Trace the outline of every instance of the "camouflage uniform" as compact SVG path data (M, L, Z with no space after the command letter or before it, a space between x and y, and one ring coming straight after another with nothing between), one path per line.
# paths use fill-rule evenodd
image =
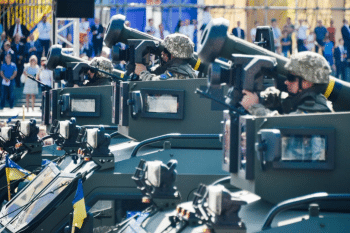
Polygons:
M329 76L331 72L331 69L328 63L324 57L316 53L310 52L300 52L291 56L290 60L286 63L285 68L291 73L296 76L298 76L305 80L315 84L329 84ZM310 113L323 112L332 112L331 108L328 105L327 100L322 94L315 92L314 88L312 87L303 91L294 96L288 97L284 102L285 107L292 111L286 111L292 114ZM261 104L257 104L252 106L247 110L253 115L260 116L269 116L278 115L278 111L272 111L268 109Z
M176 33L167 36L162 43L167 50L172 54L173 58L165 64L166 68L165 72L159 75L152 74L148 71L142 71L140 74L140 79L144 81L151 81L181 79L197 78L195 72L192 68L188 63L188 59L192 57L194 49L194 45L192 41L186 36L181 34Z
M290 60L285 66L286 69L290 71L293 75L298 76L307 81L317 84L329 84L329 76L331 72L331 68L325 58L318 54L311 52L301 52L292 55ZM285 142L286 145L283 152L284 156L292 160L308 161L321 160L325 159L325 139L319 136L312 136L306 139L302 137L292 136ZM325 96L317 92L311 87L294 96L288 97L286 101L290 100L291 105L290 109L295 111L288 113L291 114L298 114L322 112L330 112L333 110L328 105ZM271 111L261 104L256 104L247 109L252 115L261 116L275 116L280 114L276 111Z
M92 67L97 68L106 72L111 73L112 73L113 69L113 67L112 63L109 59L102 57L96 57L94 58L93 58L89 65ZM100 72L96 72L93 79L92 80L90 79L88 83L84 86L95 86L106 85L110 85L110 76L106 74Z

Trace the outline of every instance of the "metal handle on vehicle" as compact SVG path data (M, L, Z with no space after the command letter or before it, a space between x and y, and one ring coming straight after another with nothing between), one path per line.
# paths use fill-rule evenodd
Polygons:
M146 145L164 140L169 139L218 139L220 138L219 134L184 134L174 133L172 134L167 134L159 136L142 141L134 148L131 154L131 158L136 156L137 153L140 148Z
M326 201L350 201L350 194L330 194L323 192L321 193L317 193L304 196L291 199L288 200L280 203L271 210L268 215L262 228L262 231L266 230L271 228L271 225L274 218L276 216L281 212L289 209L295 207L306 204L309 204L313 202Z

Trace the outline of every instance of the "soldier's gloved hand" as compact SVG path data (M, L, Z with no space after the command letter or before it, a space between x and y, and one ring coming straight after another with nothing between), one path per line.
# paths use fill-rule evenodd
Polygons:
M142 71L147 71L147 70L146 66L142 65L144 64L136 63L135 71L133 72L137 75L140 75Z
M259 98L257 94L255 92L253 93L249 91L245 90L243 90L242 93L244 95L240 104L247 110L252 106L259 103Z
M263 105L268 108L272 110L277 110L281 108L281 104L280 91L274 87L269 87L264 91L260 93L260 94L263 99Z

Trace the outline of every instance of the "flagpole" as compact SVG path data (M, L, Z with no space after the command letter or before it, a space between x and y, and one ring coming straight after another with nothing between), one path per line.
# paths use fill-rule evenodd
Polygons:
M23 113L23 122L25 119L25 105L22 105Z
M8 172L9 174L8 168L5 168L6 170L7 186L8 188L8 201L12 200L11 199L11 192L10 183L9 176Z

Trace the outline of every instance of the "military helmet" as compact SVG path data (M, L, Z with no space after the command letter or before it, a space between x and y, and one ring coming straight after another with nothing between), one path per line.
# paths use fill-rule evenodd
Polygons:
M331 68L326 59L322 56L316 53L312 52L301 52L293 55L289 58L291 59L286 63L285 68L293 74L301 77L305 80L317 84L329 83L329 76L331 72Z
M94 57L90 63L90 66L97 68L106 72L111 73L113 69L113 67L112 63L109 59L102 57ZM106 74L99 72L97 72L99 78L107 78L110 77Z
M177 33L175 33L167 36L162 43L167 50L174 56L172 57L178 58L187 59L192 57L194 50L194 44L191 40L190 38L185 35Z

